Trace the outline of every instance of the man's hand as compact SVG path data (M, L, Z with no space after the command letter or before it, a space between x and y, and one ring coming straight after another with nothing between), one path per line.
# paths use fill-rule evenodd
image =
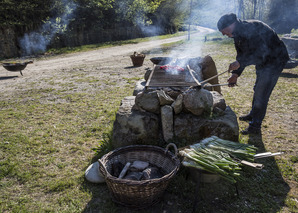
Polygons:
M237 61L234 62L229 65L229 70L236 70L240 67L240 63Z
M237 74L233 73L229 79L226 81L230 84L227 86L231 87L234 87L236 85L238 76Z

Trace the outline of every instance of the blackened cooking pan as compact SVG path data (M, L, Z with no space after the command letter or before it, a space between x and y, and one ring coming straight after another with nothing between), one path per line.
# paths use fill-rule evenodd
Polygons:
M27 61L29 62L17 63L3 63L2 66L7 70L13 72L20 72L21 74L22 75L23 75L21 71L25 69L28 63L29 64L33 63L33 61Z

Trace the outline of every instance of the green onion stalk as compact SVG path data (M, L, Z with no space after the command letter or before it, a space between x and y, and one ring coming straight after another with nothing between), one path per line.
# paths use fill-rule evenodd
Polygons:
M211 173L220 175L223 178L233 183L236 183L236 178L240 176L239 172L241 169L239 162L242 160L253 161L257 148L251 145L243 144L221 139L215 136L213 136L203 140L199 143L194 144L187 148L180 151L179 154L184 157L182 164L185 166L207 171Z

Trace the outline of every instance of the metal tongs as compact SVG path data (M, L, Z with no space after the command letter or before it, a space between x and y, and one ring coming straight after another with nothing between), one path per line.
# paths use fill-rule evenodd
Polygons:
M237 87L237 84L230 84L228 83L222 84L206 85L207 82L215 78L228 72L229 74L230 70L227 70L223 72L213 76L203 81L199 82L195 77L192 72L195 72L189 67L191 66L187 65L188 70L189 70L191 75L197 84L197 86L194 86L200 89L200 88L213 87L218 86L222 86L231 85L229 86L236 85Z
M265 166L263 164L257 163L253 163L248 161L237 159L239 158L235 158L233 159L240 163L244 165L246 165L257 169L261 169ZM256 154L254 155L254 159L269 157L275 156L283 154L283 152L272 153L270 152L264 152L266 153L262 153Z
M234 85L239 86L235 83L225 83L223 84L218 84L208 85L204 85L203 88L210 87L223 86L225 86L230 85L230 86Z

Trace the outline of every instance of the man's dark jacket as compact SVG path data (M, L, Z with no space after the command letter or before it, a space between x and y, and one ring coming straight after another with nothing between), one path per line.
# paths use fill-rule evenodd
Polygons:
M237 53L236 59L240 64L240 68L231 72L237 74L240 76L246 66L251 65L256 65L256 69L259 69L269 65L280 66L284 66L289 59L288 53L286 48L283 42L279 38L277 34L267 25L261 21L253 20L244 21L238 20L235 27L233 34L235 46Z

